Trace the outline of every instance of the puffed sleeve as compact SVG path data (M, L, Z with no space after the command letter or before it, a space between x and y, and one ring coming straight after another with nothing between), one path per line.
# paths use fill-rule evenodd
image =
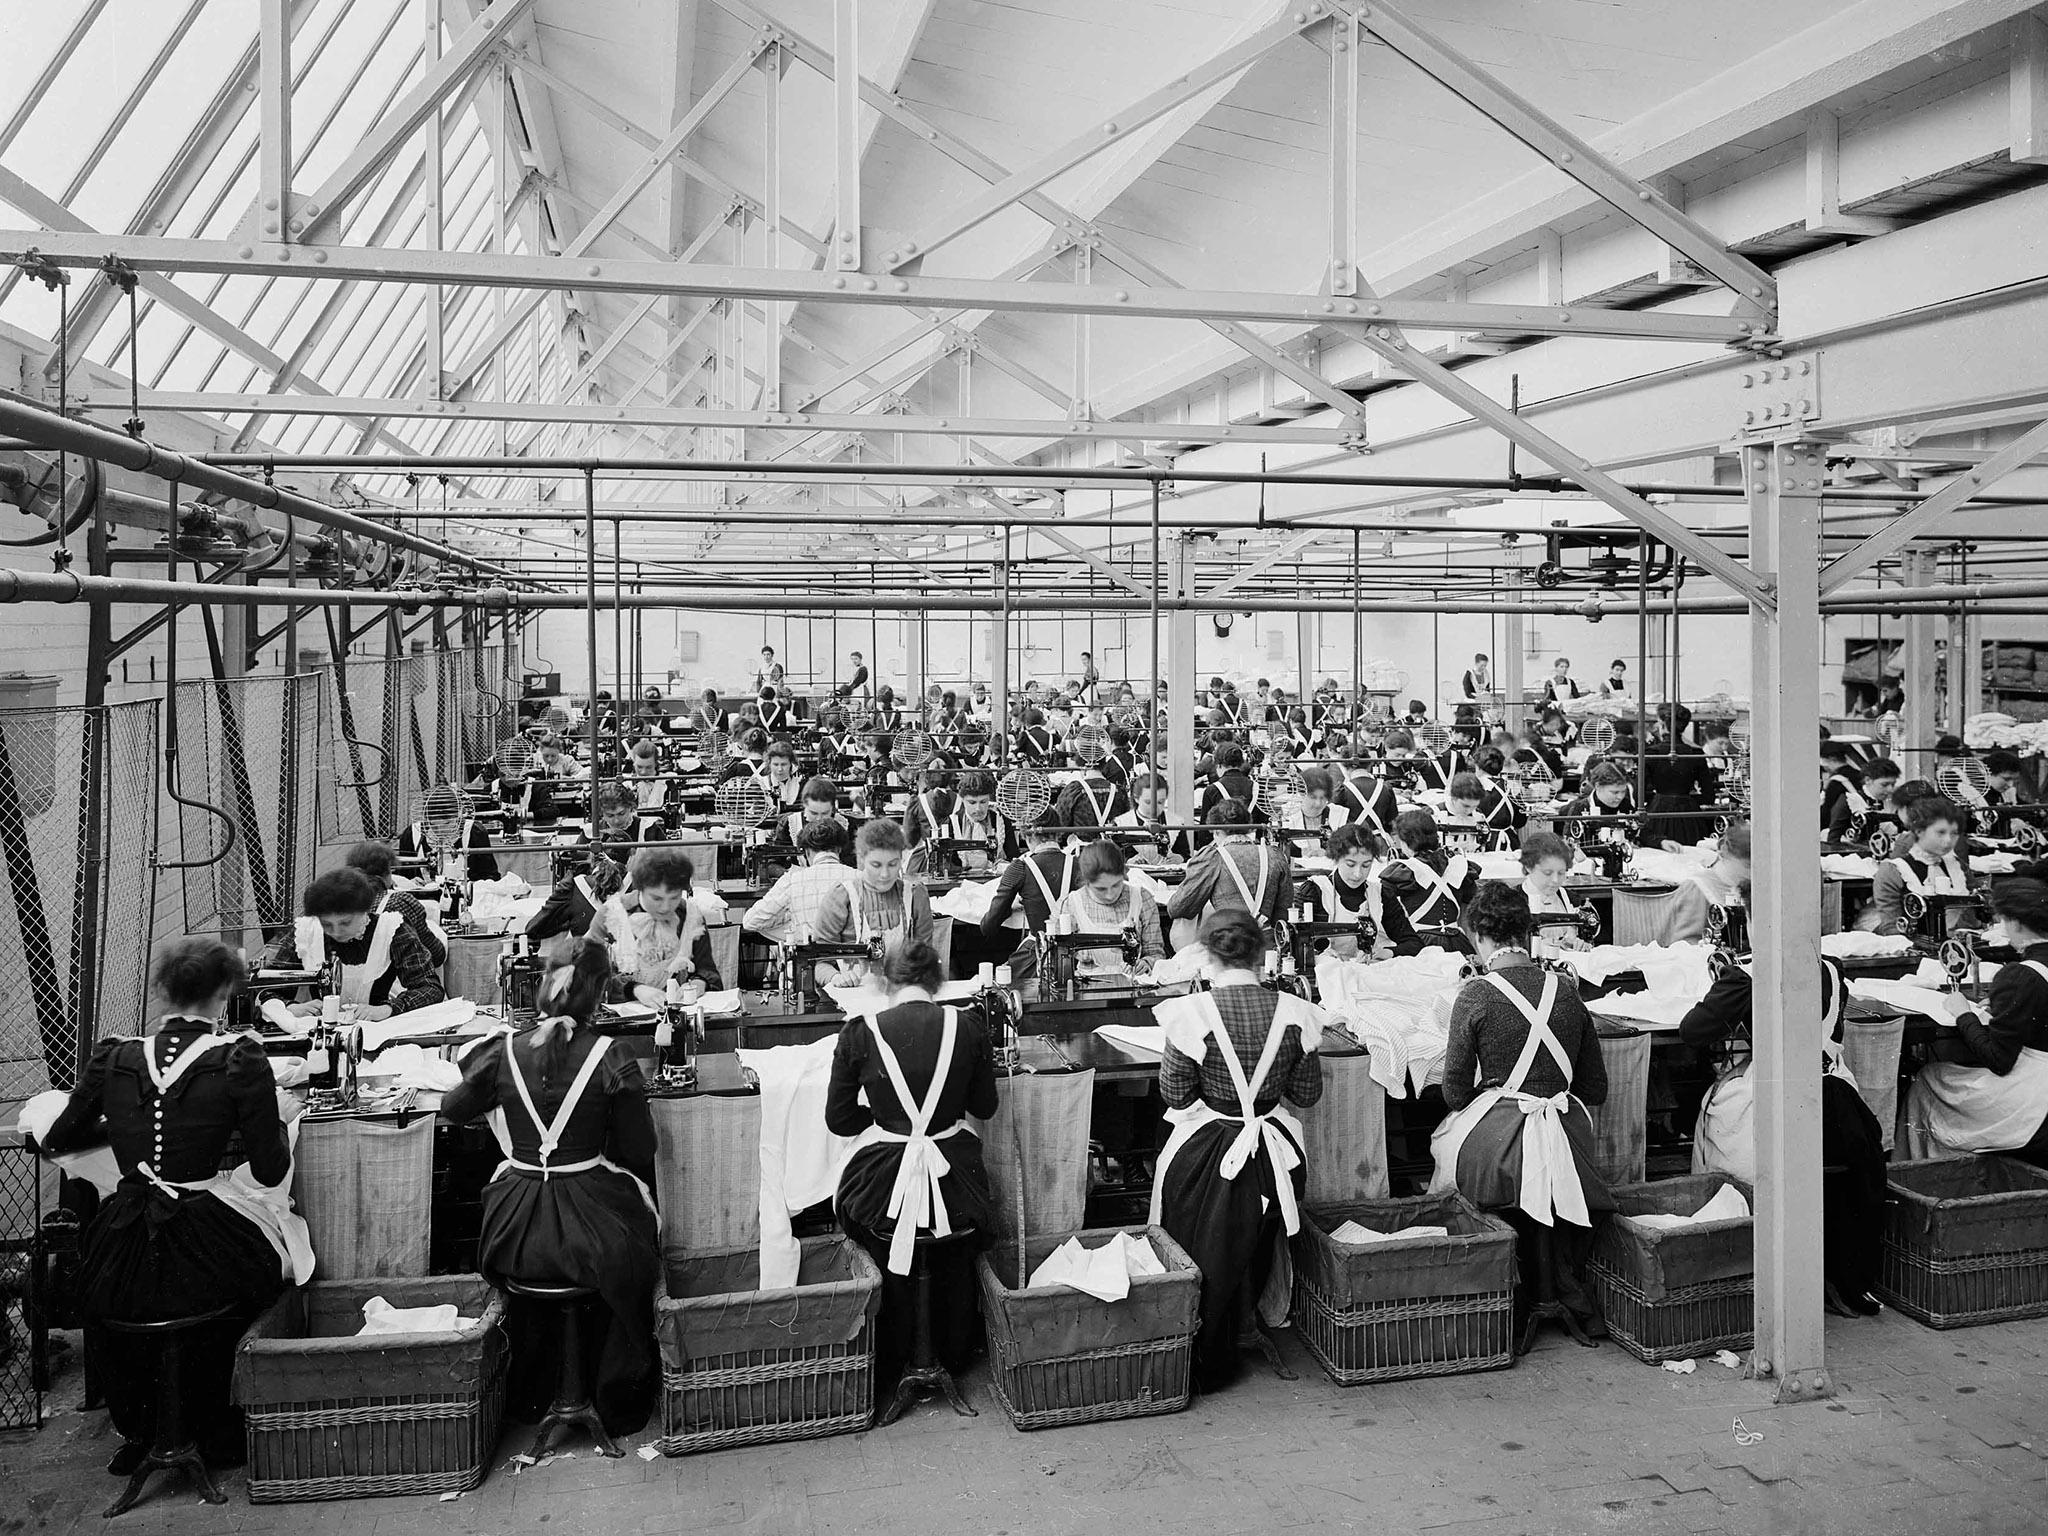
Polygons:
M391 956L397 979L387 1004L395 1015L424 1008L443 1001L446 995L442 980L425 946L410 926L402 925L392 937Z
M244 1038L229 1047L225 1078L252 1176L265 1187L277 1187L291 1175L290 1145L278 1110L276 1077L260 1044Z
M481 1118L497 1105L505 1050L510 1036L499 1035L472 1049L463 1060L463 1080L443 1097L440 1112L442 1118L454 1124L463 1124Z
M1688 1046L1703 1048L1716 1045L1750 1023L1752 1012L1752 978L1744 971L1732 969L1713 983L1704 998L1693 1006L1680 1021L1679 1030L1682 1041Z
M108 1141L103 1112L104 1090L114 1055L128 1041L117 1038L100 1041L95 1047L80 1081L70 1094L67 1105L50 1127L40 1145L45 1155L57 1156L104 1145Z
M639 1177L651 1190L654 1186L657 1145L647 1099L644 1075L640 1060L623 1050L610 1049L606 1063L610 1118L607 1130L605 1156Z
M852 936L854 926L851 894L844 884L827 889L820 900L813 926L813 936L818 942L829 943L847 942Z
M860 1098L866 1051L867 1028L863 1020L848 1021L842 1029L835 1046L825 1108L826 1127L833 1134L844 1137L858 1136L875 1122L872 1111Z

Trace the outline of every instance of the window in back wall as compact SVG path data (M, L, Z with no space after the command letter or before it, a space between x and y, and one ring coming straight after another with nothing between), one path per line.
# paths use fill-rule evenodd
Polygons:
M696 664L700 659L700 633L695 631L677 631L677 659L679 663Z

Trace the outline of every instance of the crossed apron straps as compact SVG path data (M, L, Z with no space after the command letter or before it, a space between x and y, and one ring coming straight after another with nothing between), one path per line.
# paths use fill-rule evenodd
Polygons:
M1248 910L1254 917L1263 920L1263 903L1270 871L1268 849L1262 844L1257 849L1259 869L1256 893L1247 883L1235 860L1230 857L1227 845L1218 845L1217 856L1236 887Z
M1045 900L1049 920L1057 908L1060 899L1072 887L1073 854L1063 854L1063 859L1059 894L1054 893L1035 856L1027 855L1022 862L1036 883Z
M929 1130L950 1073L958 1032L959 1010L948 1006L942 1010L943 1026L937 1061L922 1103L912 1094L898 1057L887 1041L875 1015L866 1017L880 1063L912 1127L906 1137L882 1131L884 1138L902 1141L904 1150L889 1200L888 1213L895 1222L888 1263L892 1273L909 1274L917 1230L927 1227L939 1238L953 1231L939 1182L950 1168Z
M551 1167L552 1156L583 1095L608 1051L610 1042L600 1037L597 1045L588 1053L551 1122L543 1120L511 1042L507 1042L505 1057L516 1093L539 1134L539 1162L537 1169L545 1181L555 1172L580 1172L600 1164L601 1156L556 1168ZM517 1168L536 1168L511 1158L508 1147L507 1161Z
M1529 1032L1515 1066L1504 1086L1507 1092L1520 1094L1539 1049L1547 1049L1570 1084L1574 1067L1570 1057L1550 1027L1549 1021L1557 996L1558 976L1546 971L1540 1000L1533 1005L1499 972L1489 972L1485 979L1511 1003L1529 1025Z
M1448 862L1445 873L1440 874L1421 859L1410 858L1401 861L1425 892L1423 901L1413 910L1404 909L1411 923L1419 922L1440 901L1450 904L1454 922L1458 906L1456 894L1448 880Z

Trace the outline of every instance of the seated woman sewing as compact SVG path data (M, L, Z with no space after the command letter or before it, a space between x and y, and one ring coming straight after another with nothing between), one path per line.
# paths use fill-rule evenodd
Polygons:
M1115 820L1119 832L1146 832L1165 828L1172 821L1166 802L1164 783L1157 777L1146 772L1135 777L1129 787L1133 808ZM1126 839L1132 855L1140 863L1180 862L1184 857L1187 841L1186 833L1157 830L1148 841Z
M2000 1152L2048 1168L2048 883L2031 876L2000 880L1991 887L1991 904L2020 960L1999 968L1984 1005L1972 1004L1960 994L1944 994L1953 1023L1932 1046L1933 1060L1918 1073L1906 1103L1907 1155L1916 1158L1959 1156L1977 1152Z
M1194 924L1212 911L1244 910L1268 933L1294 905L1294 885L1289 857L1266 842L1256 841L1245 802L1228 797L1212 806L1203 821L1215 830L1214 840L1189 860L1185 880L1169 895L1166 911L1170 922L1189 925L1175 934L1176 949L1193 940Z
M359 870L343 867L319 876L303 892L303 916L280 938L267 964L273 969L324 972L333 961L333 986L345 1004L353 1005L358 1020L377 1021L442 1002L446 994L439 972L426 948L397 910L379 909L379 892ZM303 1017L317 1017L323 1004L316 999L292 1005L291 1012Z
M419 869L424 880L441 879L443 863L451 859L461 860L460 877L469 880L494 880L500 878L500 869L491 847L490 834L472 817L460 819L459 828L443 848L432 829L457 819L460 803L452 788L439 784L428 791L416 819L401 829L397 842L397 860Z
M447 939L438 922L441 910L438 892L433 893L435 905L431 913L418 895L395 890L396 858L391 848L379 842L363 842L353 846L345 857L346 866L360 871L380 892L376 912L397 911L438 968L446 962Z
M1051 916L1063 899L1074 889L1077 876L1077 857L1066 847L1067 829L1058 807L1047 807L1027 831L1025 852L1005 866L979 924L982 937L991 942L1005 939L1009 917L1021 901L1027 932L1036 935L1046 933ZM1018 963L1024 976L1032 974L1033 962L1029 953Z
M1336 786L1331 774L1322 768L1310 768L1301 773L1302 788L1298 799L1283 805L1273 821L1278 830L1328 835L1347 824L1351 817L1350 808L1335 802Z
M1969 893L1968 873L1955 849L1961 832L1962 812L1954 803L1936 794L1916 800L1906 807L1902 816L1912 845L1891 859L1879 863L1873 882L1872 909L1876 933L1888 935L1908 934L1915 928L1905 915L1905 897L1960 896Z
M1118 942L1081 950L1076 960L1089 970L1145 976L1166 953L1163 921L1160 907L1150 892L1129 882L1124 851L1110 840L1097 840L1082 847L1076 860L1075 885L1055 906L1055 916L1071 919L1075 933L1117 935L1129 931L1135 938L1137 950L1135 965L1129 961Z
M1538 966L1529 951L1531 917L1525 895L1502 882L1482 884L1464 911L1463 924L1484 974L1464 984L1454 1004L1444 1064L1443 1096L1452 1113L1432 1136L1432 1191L1454 1189L1480 1208L1501 1214L1522 1238L1517 1320L1535 1297L1550 1296L1563 1303L1589 1338L1605 1336L1598 1300L1585 1275L1597 1227L1612 1214L1615 1204L1594 1164L1593 1130L1587 1108L1605 1103L1609 1083L1593 1019L1580 1000L1575 983ZM1539 1263L1538 1227L1553 1230L1547 1271Z
M1250 913L1240 908L1210 912L1197 935L1208 956L1212 991L1161 1001L1154 1010L1166 1038L1158 1085L1174 1128L1158 1159L1149 1218L1183 1248L1200 1269L1200 1331L1196 1341L1195 1384L1204 1392L1217 1391L1235 1378L1244 1317L1264 1288L1277 1239L1297 1231L1305 1179L1302 1128L1281 1102L1305 1109L1317 1103L1324 1091L1319 1049L1325 1016L1303 1000L1267 989L1258 982L1268 938ZM1248 1153L1239 1144L1247 1132L1253 1135Z
M1586 771L1583 791L1558 811L1554 824L1560 835L1578 844L1590 859L1600 860L1602 848L1631 850L1638 844L1633 788L1628 775L1612 762L1599 762Z
M1528 819L1525 809L1500 781L1506 766L1506 756L1501 747L1490 745L1478 749L1472 754L1473 770L1481 791L1476 804L1476 814L1485 832L1485 846L1488 851L1503 851L1517 847Z
M572 867L553 887L541 908L527 923L523 932L538 945L566 935L580 937L588 931L604 901L624 887L626 867L633 857L638 805L630 788L613 782L599 790L597 802L600 840L567 850L558 856L566 862L574 859L585 867Z
M880 817L863 824L855 839L855 868L858 879L822 893L812 936L816 942L865 944L880 939L886 948L906 944L932 944L933 918L929 895L921 883L908 880L904 873L906 842L902 828L895 821ZM837 967L839 981L854 982L866 974L866 962L851 962ZM827 980L829 968L821 968L821 980Z
M1522 890L1533 919L1543 916L1575 916L1579 910L1566 887L1574 850L1562 839L1549 832L1531 832L1523 838L1519 859L1523 873ZM1562 949L1587 949L1588 941L1570 928L1537 924L1533 926L1533 952L1542 957Z
M150 979L167 1010L138 1037L99 1041L77 1086L38 1140L41 1153L54 1157L110 1143L121 1179L83 1234L80 1285L87 1355L122 1442L107 1471L125 1477L140 1467L150 1446L160 1388L155 1341L112 1331L106 1323L168 1320L228 1307L227 1317L182 1334L184 1416L207 1463L234 1466L245 1458L241 1412L231 1405L229 1387L237 1342L250 1321L289 1285L311 1279L313 1255L303 1219L293 1214L289 1192L293 1162L285 1125L299 1113L298 1101L279 1092L264 1051L251 1037L223 1033L222 1020L246 972L240 953L214 939L194 937L169 943L157 954ZM238 1138L244 1163L231 1174L221 1172L225 1153Z
M590 1286L597 1291L610 1315L596 1353L592 1398L607 1432L628 1435L646 1424L659 1382L651 1319L662 1270L653 1188L656 1147L640 1063L631 1053L592 1028L613 968L603 944L586 939L540 982L537 1027L520 1035L496 1037L468 1054L461 1083L445 1095L440 1115L457 1126L499 1112L505 1159L483 1192L478 1267L488 1280ZM530 1330L516 1300L512 1317L512 1411L538 1417L556 1378L552 1361L544 1361L547 1334Z
M1823 1163L1828 1171L1822 1185L1826 1306L1837 1315L1875 1315L1880 1308L1872 1290L1878 1278L1887 1180L1882 1131L1841 1058L1848 988L1835 962L1820 959L1822 1024L1820 1113ZM1745 964L1727 968L1679 1023L1684 1044L1702 1050L1727 1049L1730 1058L1702 1101L1694 1139L1693 1172L1720 1172L1754 1185L1757 1167L1750 1041L1753 1024L1753 977Z
M1310 876L1304 884L1303 897L1311 922L1338 923L1366 918L1375 928L1374 949L1392 952L1382 930L1381 892L1372 871L1385 849L1367 828L1355 823L1338 828L1329 839L1327 850L1333 866L1330 871ZM1339 935L1329 941L1330 952L1341 958L1353 958L1358 952L1357 937Z
M834 1135L856 1139L839 1181L835 1205L840 1225L885 1271L875 1338L877 1395L895 1384L914 1344L914 1293L909 1279L916 1236L958 1234L962 1240L929 1251L932 1342L939 1362L955 1373L965 1368L981 1335L973 1261L993 1236L992 1195L978 1137L966 1118L989 1119L1000 1105L988 1027L977 1009L941 1007L934 999L944 980L940 958L928 942L914 939L890 945L882 970L890 1004L872 1016L852 1019L842 1028L834 1051L825 1112L826 1128Z
M742 928L783 946L809 942L825 892L857 882L859 875L844 862L852 843L844 824L829 815L804 828L797 840L801 863L784 871L772 887L742 913Z
M1463 951L1469 947L1460 926L1461 914L1479 883L1479 868L1471 859L1445 851L1434 816L1424 809L1401 812L1393 826L1391 855L1379 873L1382 936L1396 955L1415 955L1427 947Z
M611 995L657 1009L668 1000L671 983L675 985L678 1001L693 1002L707 992L723 988L705 923L690 898L695 871L693 861L679 849L645 848L638 851L628 865L626 888L604 900L586 935L608 949L614 972Z

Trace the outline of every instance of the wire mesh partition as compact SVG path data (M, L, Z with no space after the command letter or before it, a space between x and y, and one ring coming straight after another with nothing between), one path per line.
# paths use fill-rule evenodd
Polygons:
M42 1178L38 1159L26 1145L11 1138L0 1145L0 1431L40 1428L42 1402L40 1360L48 1346L47 1327L37 1290L41 1277Z
M98 1034L131 1032L141 1020L150 930L150 851L155 835L159 705L145 701L91 710L78 708L0 712L0 1101L20 1099L48 1087L70 1088L77 1080L85 988L91 987ZM97 840L98 861L88 857Z
M318 835L317 816L326 674L193 681L178 686L181 793L219 807L233 816L237 837L225 857L216 858L228 836L222 819L195 807L178 806L181 862L209 861L181 871L185 930L192 933L275 930L295 912L297 893L312 873Z

